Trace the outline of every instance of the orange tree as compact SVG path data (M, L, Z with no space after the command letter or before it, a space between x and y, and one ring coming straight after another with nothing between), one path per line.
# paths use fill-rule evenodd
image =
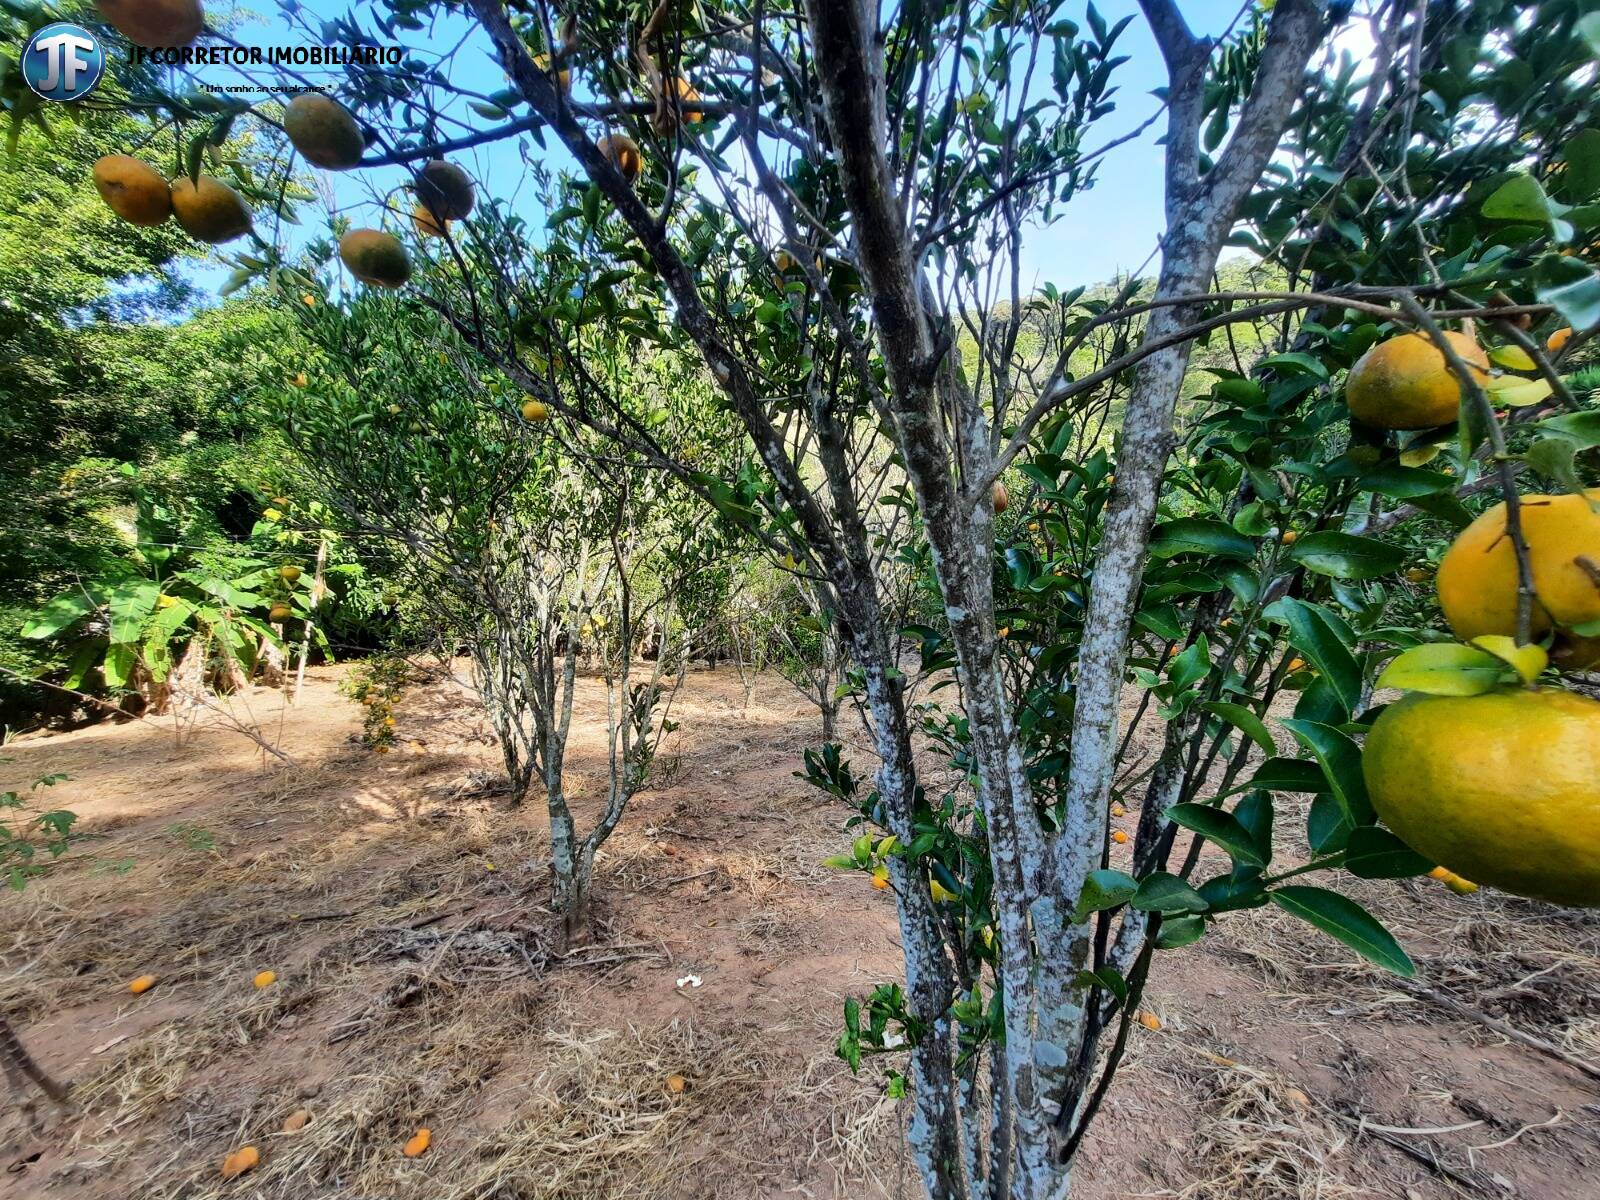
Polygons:
M550 814L553 898L569 939L588 936L593 860L635 793L646 783L657 747L670 729L671 667L683 664L692 630L671 609L686 582L712 571L730 541L728 525L685 515L681 485L578 427L555 426L542 403L510 387L499 373L485 379L456 333L401 300L373 294L345 307L327 303L321 280L308 275L297 281L288 336L274 349L241 345L240 356L260 369L259 410L297 453L305 489L322 499L335 522L371 553L384 553L441 639L468 647L482 699L498 738L515 805L537 787ZM629 395L629 410L644 427L701 428L700 440L674 452L720 472L732 459L708 437L718 418L689 420L704 404L704 388L685 387L664 362L645 373L597 341L583 348L588 369ZM583 831L568 799L564 764L581 660L596 667L608 690L610 772L604 805L591 827ZM661 630L663 643L645 680L636 677L635 652L646 622Z
M1220 43L1196 36L1170 0L1140 4L1164 61L1166 231L1153 288L1099 301L1024 286L1020 250L1033 228L1065 218L1104 149L1092 132L1112 105L1122 23L1045 4L594 5L579 14L540 3L465 0L470 35L440 64L352 72L338 111L312 101L287 123L299 149L324 166L412 168L411 233L364 232L341 246L347 268L446 324L474 357L562 421L675 478L825 590L880 761L869 784L830 745L808 757L807 774L860 810L856 852L895 892L906 976L847 1007L842 1053L904 1056L912 1149L932 1197L1067 1195L1074 1156L1114 1073L1153 953L1193 941L1227 910L1273 902L1398 972L1412 969L1393 937L1336 887L1308 886L1310 871L1406 875L1456 851L1399 842L1375 821L1436 809L1450 773L1430 767L1427 795L1393 787L1398 770L1361 761L1374 683L1467 693L1448 702L1541 704L1542 637L1590 637L1593 615L1555 603L1517 491L1519 473L1539 472L1574 490L1595 437L1593 411L1548 414L1577 393L1522 323L1565 320L1569 358L1600 319L1600 282L1583 259L1596 189L1586 78L1599 30L1570 3L1376 8L1370 80L1321 46L1352 8L1289 0L1248 12ZM1485 476L1502 491L1513 620L1475 648L1383 623L1390 578L1407 560L1382 534L1423 517L1458 521ZM704 470L591 359L599 336L643 360L694 358L743 433L758 470ZM542 233L503 194L483 202L451 156L512 138L557 168ZM1125 739L1120 703L1130 677L1166 725L1133 839L1108 823ZM923 674L955 680L950 709L908 706L912 672L880 567L889 560L921 573L939 606L913 633ZM1238 354L1181 431L1175 416L1195 340L1252 327L1269 354ZM1211 286L1219 254L1236 237L1284 269L1287 287L1221 295ZM1274 795L1309 793L1308 858L1276 862ZM932 796L912 752L919 733L947 749L963 783ZM1556 780L1546 814L1594 811L1581 771ZM413 29L448 5L387 0L383 29ZM1263 715L1288 688L1300 691L1284 723L1298 756L1281 756ZM294 292L296 271L271 255L239 264ZM1592 701L1558 692L1579 706L1559 744L1583 746ZM1227 872L1191 883L1205 843L1229 855ZM1444 328L1471 323L1507 376ZM510 84L487 95L474 80L486 52ZM1580 549L1553 560L1564 584L1595 560ZM1395 719L1442 698L1424 697L1376 715L1374 739ZM354 14L323 33L355 41L375 25ZM895 539L871 523L885 505L911 518ZM1480 783L1508 771L1463 760ZM1580 876L1561 898L1598 899ZM1576 849L1600 836L1583 816ZM1439 444L1450 471L1424 469Z

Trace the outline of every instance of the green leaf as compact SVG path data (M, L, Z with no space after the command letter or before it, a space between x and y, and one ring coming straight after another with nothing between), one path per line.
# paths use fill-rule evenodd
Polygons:
M1600 445L1600 411L1584 411L1546 419L1537 423L1536 429L1545 430L1574 442L1580 450Z
M1348 735L1333 727L1319 722L1289 718L1282 721L1283 726L1315 757L1330 786L1330 792L1350 827L1372 823L1374 815L1363 776L1360 749Z
M1137 891L1131 901L1132 907L1141 911L1153 911L1165 914L1191 912L1203 912L1208 908L1208 904L1193 887L1175 875L1167 872L1154 872L1139 883Z
M1342 865L1356 877L1373 879L1390 878L1406 878L1427 873L1435 865L1414 851L1391 832L1375 826L1361 826L1351 832L1346 847L1346 855Z
M137 660L137 646L129 643L114 643L107 648L103 664L103 671L106 684L113 688L120 688L126 683L132 673Z
M1170 662L1167 672L1168 683L1178 694L1190 690L1210 673L1211 667L1208 642L1205 635L1201 634L1195 643Z
M1428 471L1397 464L1387 464L1360 475L1359 480L1362 487L1392 498L1408 500L1444 491L1454 485L1453 478L1440 472Z
M1345 716L1352 715L1362 699L1362 675L1360 667L1349 648L1352 639L1342 621L1326 607L1286 596L1267 608L1262 615L1289 625L1289 640L1316 668L1345 709Z
M98 603L84 590L76 589L56 597L47 603L24 624L20 635L27 639L44 639L57 635L80 619L98 608Z
M1575 460L1577 449L1575 444L1567 438L1558 436L1539 439L1519 457L1541 475L1559 484L1567 492L1578 493L1584 490L1583 483L1577 472Z
M137 578L125 581L113 589L107 597L110 619L109 637L112 643L130 643L138 640L145 622L154 610L160 594L159 586L152 580Z
M1236 860L1251 866L1264 867L1267 862L1254 838L1231 813L1203 804L1187 803L1168 807L1165 815L1175 823L1214 842L1225 850Z
M1127 983L1121 974L1112 966L1106 966L1094 971L1085 970L1079 972L1075 979L1076 984L1080 987L1100 986L1106 989L1120 1001L1126 1001L1128 993Z
M1242 705L1224 702L1206 702L1200 706L1203 710L1219 717L1238 728L1269 755L1276 754L1276 746L1266 726L1256 714Z
M1548 255L1539 263L1538 274L1542 284L1536 288L1536 296L1541 302L1551 304L1568 324L1576 330L1589 330L1600 324L1600 276L1577 258L1559 255Z
M1380 540L1332 531L1322 531L1307 535L1295 543L1288 554L1290 558L1311 571L1336 578L1361 580L1375 578L1392 573L1403 565L1406 556L1402 549Z
M1074 915L1075 922L1081 922L1093 913L1118 907L1126 903L1134 897L1139 888L1138 882L1124 872L1108 869L1102 869L1091 872L1086 879Z
M1585 128L1572 137L1563 148L1562 156L1567 168L1561 182L1565 196L1576 202L1581 202L1600 192L1600 130Z
M1200 518L1185 518L1164 523L1155 529L1149 549L1150 556L1159 559L1170 558L1180 554L1197 554L1213 557L1248 559L1254 556L1255 544L1226 523L1219 520Z
M1158 949L1174 949L1189 945L1199 940L1205 934L1205 919L1198 915L1180 915L1164 920L1156 936L1155 944Z
M1399 975L1409 978L1416 971L1412 962L1391 934L1359 904L1336 892L1309 886L1285 886L1269 891L1270 900L1285 911L1304 920L1348 946L1366 959Z
M1500 186L1482 205L1481 214L1492 219L1542 223L1553 221L1566 214L1567 207L1551 199L1537 179L1530 175L1518 174Z
M1254 789L1305 794L1321 792L1326 789L1326 781L1318 765L1305 760L1274 757L1264 762L1249 781L1236 790Z
M1505 665L1495 656L1483 650L1455 643L1427 643L1407 650L1390 662L1376 681L1376 686L1446 696L1470 696L1485 693L1499 684L1505 672Z

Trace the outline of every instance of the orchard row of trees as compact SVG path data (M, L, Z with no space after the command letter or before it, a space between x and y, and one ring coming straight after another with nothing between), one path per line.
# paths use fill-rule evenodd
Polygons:
M226 171L252 196L291 196L307 168L409 171L410 187L376 187L364 229L334 218L339 260L363 286L335 286L334 238L295 251L257 235L235 278L295 332L280 353L255 343L255 406L298 452L307 488L347 531L388 546L411 594L470 650L518 794L538 784L550 808L557 905L581 934L592 854L647 774L680 665L760 559L815 635L796 655L824 705L842 695L866 722L871 777L831 739L806 756L805 776L850 808L851 865L883 873L895 895L906 971L845 1009L844 1057L885 1056L914 1113L907 1137L931 1197L1065 1197L1077 1151L1115 1074L1152 961L1204 937L1228 912L1272 903L1403 974L1408 955L1339 885L1349 875L1397 879L1441 866L1557 902L1596 903L1596 705L1577 690L1600 619L1600 522L1586 496L1600 424L1582 362L1599 317L1600 131L1591 89L1600 31L1573 1L1341 5L1292 0L1247 9L1220 40L1199 37L1169 0L1139 5L1165 66L1165 231L1158 274L1103 297L1032 283L1021 265L1028 237L1065 220L1107 148L1129 23L1052 4L671 4L385 0L327 23L287 8L317 40L373 41L440 21L453 50L392 69L352 67L337 102L293 100L293 76L264 76L288 107L200 98L169 80L118 80L156 135L181 138L190 177ZM612 785L597 824L579 830L560 785L574 674L584 653L599 661L611 692ZM1485 817L1531 795L1546 807L1537 862ZM1159 761L1129 772L1128 688L1165 725ZM1230 243L1253 251L1268 283L1220 288L1218 258ZM518 147L515 178L474 177L460 164L481 146ZM1132 846L1113 857L1108 812L1127 800L1141 805ZM1374 49L1360 65L1336 48L1359 21ZM117 166L158 210L167 181ZM1439 566L1448 623L1418 593ZM1385 708L1379 687L1418 693Z

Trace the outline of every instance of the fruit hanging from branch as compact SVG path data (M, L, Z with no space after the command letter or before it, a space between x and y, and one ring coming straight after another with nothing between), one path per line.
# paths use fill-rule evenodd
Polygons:
M283 121L284 130L297 151L314 165L331 170L347 170L359 164L365 149L365 139L356 118L339 102L320 92L306 92L296 97L286 108Z
M365 228L348 231L339 241L339 255L344 264L357 279L369 285L387 288L399 288L409 281L412 269L410 257L400 242L392 235L376 229Z
M1346 401L1353 419L1372 428L1399 430L1428 429L1456 421L1462 396L1461 384L1441 351L1425 333L1405 333L1374 345L1350 370L1345 387ZM1448 332L1444 335L1481 384L1488 379L1489 360L1484 350L1475 340L1461 333Z
M189 45L198 37L204 25L204 14L199 0L96 0L96 7L109 23L132 42L146 48L179 48Z
M1386 825L1419 853L1468 880L1559 904L1600 907L1600 702L1561 689L1509 688L1472 696L1409 695L1384 710L1367 736L1363 760L1364 778L1373 806Z
M179 224L192 238L211 244L222 244L249 233L252 227L251 212L237 192L214 177L201 174L196 181L185 176L172 182L170 190L171 207Z
M97 190L104 201L120 218L134 225L152 227L164 223L172 214L171 190L165 178L151 166L130 155L103 155L93 166L93 179Z

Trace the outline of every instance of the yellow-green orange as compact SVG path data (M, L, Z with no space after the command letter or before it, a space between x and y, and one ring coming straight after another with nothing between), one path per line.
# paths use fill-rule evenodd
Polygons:
M1425 334L1407 333L1386 340L1372 347L1349 372L1346 384L1346 400L1353 419L1376 428L1405 430L1430 428L1456 421L1461 398L1460 383L1439 348ZM1466 365L1482 380L1486 379L1489 362L1485 351L1472 339L1460 333L1448 332L1444 335Z
M200 33L205 21L200 0L96 0L96 6L110 24L131 41L147 48L183 47L189 45Z
M93 179L97 190L104 201L119 217L135 225L148 227L162 224L172 213L170 189L166 179L155 169L139 159L124 155L106 155L96 161L93 168Z
M391 288L401 287L409 280L411 272L410 259L401 243L391 235L375 229L358 229L347 232L341 239L339 245L340 258L357 279L370 285Z
M1410 695L1384 710L1367 737L1362 766L1371 801L1385 824L1419 853L1465 878L1517 894L1567 905L1600 906L1600 702L1560 689L1513 689L1466 697Z
M208 175L200 175L195 183L186 176L172 182L170 192L171 205L179 225L191 236L206 243L219 244L232 240L250 231L252 224L251 215L242 198L231 187Z
M1571 626L1600 619L1600 514L1590 504L1600 504L1600 488L1583 495L1528 495L1520 498L1520 517L1536 594L1533 610L1533 632L1538 633L1554 625ZM1487 510L1459 534L1439 564L1437 583L1440 605L1455 634L1464 640L1488 634L1512 635L1516 634L1518 572L1515 551L1506 529L1506 507L1503 502Z
M521 412L524 419L532 423L543 423L549 419L551 410L547 404L532 397L526 397L521 407Z
M346 170L359 164L365 147L365 140L356 118L339 102L320 92L306 92L296 97L286 108L283 123L286 134L299 153L316 166L334 170Z
M442 220L459 220L469 216L475 204L475 190L470 178L462 168L442 159L428 161L418 174L416 184L417 195L431 213Z

